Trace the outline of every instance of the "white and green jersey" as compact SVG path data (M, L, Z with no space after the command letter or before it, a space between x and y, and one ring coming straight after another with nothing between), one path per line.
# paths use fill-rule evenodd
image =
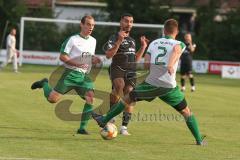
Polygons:
M169 36L165 36L165 37L160 38L153 41L149 46L147 52L151 57L150 64L151 62L150 69L150 73L146 79L145 81L150 84L157 87L171 88L175 88L176 86L176 73L178 64L178 60L174 65L174 72L171 76L167 71L167 67L175 45L180 45L182 49L182 53L183 52L185 48L185 44L180 41L173 39Z
M95 53L96 44L96 40L93 36L83 37L79 34L74 34L76 35L73 35L64 41L61 47L61 51L60 49L61 54L65 54L69 56L70 58L70 59L78 61L79 64L87 64L89 65L88 69L79 68L75 66L67 65L69 64L64 64L65 67L71 69L81 72L85 73L90 71L91 69L91 63L92 55L96 54Z

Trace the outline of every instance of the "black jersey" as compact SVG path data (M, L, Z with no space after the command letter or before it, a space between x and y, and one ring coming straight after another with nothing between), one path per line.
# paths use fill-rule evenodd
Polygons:
M135 40L129 36L130 37L125 37L123 41L120 45L118 51L117 49L117 53L113 56L112 61L112 65L116 65L119 66L124 69L135 69L135 65L131 62L135 62L136 60L135 56L136 50ZM118 39L118 34L113 34L109 39L107 43L107 49L109 49L113 47L115 43Z
M190 44L186 43L185 42L186 48L182 54L181 57L181 63L192 63L192 54L190 50ZM196 48L196 44L192 44L194 48L195 46Z

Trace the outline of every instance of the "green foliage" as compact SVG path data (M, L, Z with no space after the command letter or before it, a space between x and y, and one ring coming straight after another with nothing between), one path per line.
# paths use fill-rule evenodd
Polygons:
M160 7L166 5L171 6L171 1L166 1L160 0L156 1L150 0L123 0L119 1L105 0L108 4L106 11L110 13L109 17L111 21L119 21L122 14L128 12L126 13L131 13L134 17L134 21L138 23L153 23L162 24L166 18L170 17L171 13L170 15L169 8Z
M219 60L240 61L240 41L238 37L240 36L240 18L239 16L240 12L240 8L231 11L222 16L223 20L218 22L213 20L218 14L216 11L216 3L213 1L211 1L210 5L198 8L198 21L200 25L196 38L199 43L200 48L198 48L198 55L204 59Z
M59 35L60 35L59 31L58 30L58 26L54 23L32 22L26 22L25 28L24 41L24 49L38 50L43 51L58 51L60 47ZM34 10L31 15L32 17L47 18L54 18L53 13L53 11L49 8L45 6L43 6L39 8Z
M52 23L27 22L26 24L24 38L24 49L29 50L49 51L55 51L59 50L60 46L59 38L59 34L57 25Z
M109 14L109 20L119 22L120 18L123 13L129 13L133 15L134 19L134 23L144 23L159 24L163 24L166 19L170 17L171 17L171 12L170 14L169 10L171 6L171 1L155 0L123 0L119 1L105 0L108 4L106 10ZM133 37L136 41L137 47L138 49L140 45L139 42L139 37L143 35L147 36L148 39L152 40L161 35L162 31L161 29L150 29L134 28L131 32L131 37ZM111 33L105 33L109 35L114 33L115 32ZM170 7L163 7L167 5L170 6ZM115 30L116 33L119 30Z
M218 15L217 9L220 5L220 1L214 0L210 0L208 5L202 6L197 9L197 24L198 28L193 38L197 45L198 46L196 51L195 58L200 59L223 60L236 61L240 61L240 41L238 37L240 36L240 9L233 10L225 15L223 15L224 19L223 21L219 22L214 21L214 17ZM126 12L133 14L135 22L140 23L153 23L162 24L167 18L174 17L170 12L173 1L153 0L145 1L147 0L123 0L119 1L105 0L109 4L106 10L110 13L109 18L112 21L119 21L122 14ZM196 6L196 0L189 0L186 5L189 6ZM136 37L142 33L135 33L134 29L132 32L133 37ZM150 37L154 37L155 34L150 34ZM163 7L167 5L171 7Z
M5 25L4 21L5 22L7 20L11 22L11 25L15 25L16 26L19 21L20 17L26 13L27 12L27 8L26 7L21 1L15 0L10 0L12 1L6 0L0 0L0 11L1 17L0 22L1 20L1 24Z
M17 26L20 20L20 17L26 14L27 13L27 9L25 5L21 2L23 1L13 0L0 0L0 35L0 40L5 39L4 34L3 32L7 21L9 22L9 24L7 32L9 32L11 27L16 27L18 30L18 27Z

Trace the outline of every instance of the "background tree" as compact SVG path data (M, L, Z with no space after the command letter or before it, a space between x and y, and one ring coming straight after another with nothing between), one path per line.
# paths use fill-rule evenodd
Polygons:
M209 5L198 8L197 15L197 20L199 24L197 32L195 38L198 44L197 54L195 54L198 59L222 60L235 61L240 61L240 46L237 44L240 44L239 35L240 37L240 16L239 18L240 12L240 8L237 8L228 12L224 14L220 14L216 9L221 5L216 0L211 0ZM222 18L219 20L217 20L216 17Z
M119 21L120 17L124 12L131 13L134 17L134 21L137 23L145 23L162 24L166 18L170 17L171 13L170 14L169 9L171 6L171 0L170 1L156 0L124 0L118 1L106 0L106 1L108 5L106 9L106 10L109 14L109 20L112 21Z
M60 33L58 27L58 25L54 23L40 22L32 22L27 21L25 26L24 41L24 49L44 51L59 51L60 47L61 42L62 44L62 39L59 39ZM33 10L29 10L28 14L32 17L45 18L54 18L54 13L51 8L45 5Z
M23 2L18 0L0 0L0 36L1 44L3 39L3 42L5 42L6 36L2 35L4 34L4 29L7 22L8 20L8 24L7 33L9 32L11 27L16 27L17 31L20 31L17 29L19 29L18 25L20 21L20 17L26 14L27 13L27 9ZM5 47L5 45L1 46L4 47ZM17 38L18 40L18 35Z
M124 13L130 13L133 15L134 19L134 23L144 23L159 24L163 24L166 19L172 16L171 11L170 13L171 7L171 2L173 1L155 0L124 0L118 1L106 0L107 4L108 4L106 10L109 14L109 21L114 21L119 22L120 20L120 16ZM136 40L137 48L139 48L139 38L141 35L145 35L151 40L155 39L157 37L161 36L162 32L162 30L158 29L159 30L153 29L134 28L131 32L131 36ZM113 32L118 32L119 28L117 30L113 30ZM106 33L109 35L108 38L112 33Z

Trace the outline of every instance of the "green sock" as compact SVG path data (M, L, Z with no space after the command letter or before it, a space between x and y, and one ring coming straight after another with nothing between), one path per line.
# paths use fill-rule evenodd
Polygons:
M48 99L50 92L51 94L52 89L49 85L48 82L44 82L43 85L44 96Z
M123 102L121 101L119 101L119 102L113 105L111 110L105 115L107 116L104 116L103 121L103 123L106 123L111 120L111 119L119 114L124 110L125 106Z
M193 114L187 118L186 119L186 123L191 132L195 138L197 142L201 142L202 141L202 137L199 130L198 126L197 121L194 115Z
M80 130L85 129L89 120L91 116L90 113L92 110L93 106L90 104L85 103L82 114L81 118L80 129Z

